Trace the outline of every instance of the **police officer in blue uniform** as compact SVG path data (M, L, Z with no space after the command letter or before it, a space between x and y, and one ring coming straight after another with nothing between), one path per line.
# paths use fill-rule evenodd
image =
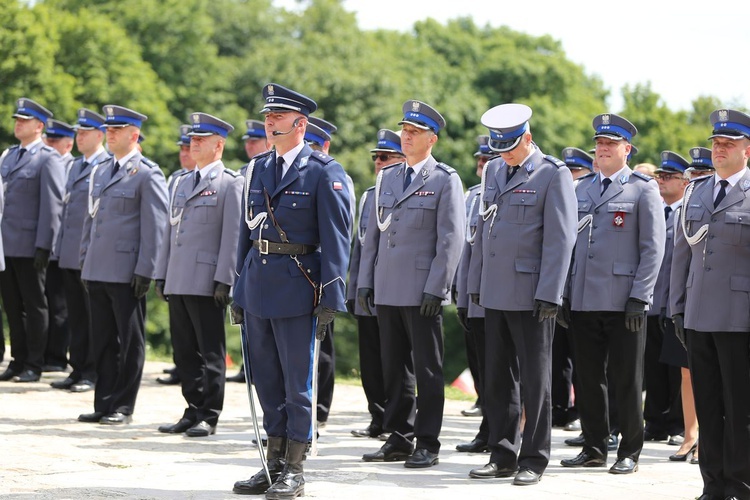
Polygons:
M60 223L64 181L64 170L59 153L42 142L42 133L47 120L53 116L51 112L31 99L19 98L17 104L14 134L21 143L4 152L0 168L5 190L5 203L2 221L2 232L6 269L0 275L0 290L8 321L13 359L0 377L1 381L32 382L39 380L43 365L48 333L48 304L45 294L46 271Z
M177 178L170 197L170 227L160 254L156 275L156 285L160 295L169 299L171 338L178 375L182 385L182 393L188 405L178 423L158 427L161 433L184 433L189 437L199 437L214 434L224 401L226 345L224 321L227 306L231 302L230 288L233 283L239 230L236 218L241 211L242 179L238 173L225 168L221 160L227 136L234 127L219 118L203 113L192 113L191 156L197 165L192 173Z
M77 418L83 422L97 422L107 425L127 424L131 422L145 359L145 333L146 295L156 271L156 263L167 223L167 192L165 179L158 165L141 155L137 148L142 122L148 118L141 113L116 105L105 105L104 110L107 144L113 156L92 168L89 183L88 213L84 220L81 248L82 279L87 283L91 307L91 323L97 374L93 413L82 414Z
M646 311L653 299L653 291L664 250L666 229L657 183L650 177L630 169L627 164L632 139L637 133L635 126L626 119L614 114L602 114L594 119L597 164L599 171L580 178L575 190L578 201L578 234L570 275L569 302L564 303L565 319L570 316L579 392L576 397L585 443L582 452L574 458L560 461L565 467L604 467L606 463L610 433L607 405L608 385L614 387L621 435L616 461L608 472L615 474L629 474L636 471L643 444L643 422L642 393Z
M377 314L380 331L386 398L384 431L392 433L379 451L363 455L363 461L404 461L407 468L427 468L438 464L444 402L442 306L449 303L451 290L462 247L461 236L465 228L465 214L461 181L454 169L434 159L432 149L446 124L444 118L430 105L411 99L403 104L401 144L405 162L384 168L378 176L361 259L358 283L358 300L366 313L373 304L378 306ZM408 371L410 357L413 363L418 399ZM412 443L416 437L416 448Z
M384 385L380 339L380 332L375 307L366 312L357 301L357 290L362 248L368 229L368 219L374 203L374 185L362 194L358 207L359 218L352 249L347 290L347 309L357 319L359 347L360 371L363 390L367 399L370 422L366 428L352 430L351 434L356 437L388 438L384 431L384 411L386 399ZM384 167L403 162L404 158L398 133L388 129L379 129L377 137L377 146L371 150L376 177ZM409 366L406 372L413 386L414 378L413 367Z
M245 204L238 247L238 277L235 284L235 301L244 310L252 375L264 415L263 425L268 436L268 464L274 484L269 487L263 470L246 481L235 482L234 491L241 494L266 494L266 499L293 498L304 493L303 461L308 442L313 437L312 407L313 387L311 387L314 345L336 313L345 310L345 278L349 255L349 207L344 170L332 157L312 150L303 140L309 115L318 108L314 100L292 90L271 82L263 88L265 125L268 140L276 150L256 157L247 166L244 198Z
M85 392L93 389L96 379L96 373L92 347L92 334L90 326L90 307L88 294L81 280L80 259L80 249L83 227L83 222L88 210L88 192L90 175L93 168L108 159L109 155L102 146L104 135L104 117L90 109L82 108L78 110L78 122L76 128L76 144L81 156L74 160L68 174L65 192L61 226L55 249L62 275L71 336L69 354L72 371L67 378L52 382L51 386L58 389L67 389L73 392Z
M676 333L687 349L700 431L700 449L699 464L704 486L699 500L750 499L750 371L750 309L747 304L750 291L750 233L747 229L750 217L750 171L747 166L750 158L750 115L736 110L720 109L709 115L712 126L712 160L715 173L692 181L686 190L676 236L670 283L670 301Z

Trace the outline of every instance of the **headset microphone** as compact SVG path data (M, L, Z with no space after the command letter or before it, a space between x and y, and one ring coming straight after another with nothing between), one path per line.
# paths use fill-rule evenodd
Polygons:
M272 134L274 136L288 135L289 134L298 126L300 119L301 118L298 118L294 120L294 121L291 128L286 132L273 131Z

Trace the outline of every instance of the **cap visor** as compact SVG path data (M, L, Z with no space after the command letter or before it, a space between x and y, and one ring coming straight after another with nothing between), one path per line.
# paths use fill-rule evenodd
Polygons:
M721 137L733 140L739 140L745 138L749 138L743 134L736 133L736 134L725 133L721 133L719 134L714 134L709 137L708 140L710 140L717 137Z
M520 142L523 134L511 141L495 141L491 139L488 143L488 146L495 152L499 153L508 152L516 148Z
M26 115L18 113L14 113L12 116L14 118L18 118L26 120L30 119L34 119L37 118L31 115Z
M219 135L212 132L191 132L193 131L190 132L186 135L190 137L194 136L198 136L205 137L213 135Z
M621 140L627 140L623 137L618 135L612 134L597 134L593 136L594 139L601 138L608 138L614 140L620 141Z
M133 125L132 124L119 122L114 122L110 123L107 123L103 124L103 127L108 128L123 128L129 126Z
M405 120L401 120L403 121L398 122L398 125L409 124L423 130L431 130L431 127L426 125L425 124L413 121Z
M370 152L379 152L402 155L402 153L398 151L392 149L384 148L375 148L370 150Z

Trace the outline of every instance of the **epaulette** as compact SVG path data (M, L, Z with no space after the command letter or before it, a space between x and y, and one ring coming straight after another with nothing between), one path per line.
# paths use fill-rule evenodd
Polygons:
M558 167L558 168L566 166L565 165L565 163L559 159L551 155L544 155L544 159L552 163Z
M269 150L258 154L251 158L251 160L255 160L257 164L259 159L267 156L273 153L273 150Z
M368 188L364 191L367 192L371 191L375 189L375 186L372 186Z
M403 160L402 162L398 162L387 166L382 167L381 171L386 171L384 170L390 169L394 167L400 166L400 165L404 164Z
M700 177L692 178L689 182L691 183L703 181L707 180L713 177L713 173L710 173Z
M319 151L313 151L311 155L310 156L314 158L324 165L328 164L334 161L334 158L326 154Z
M238 172L225 167L224 169L225 173L226 173L235 178L240 176L240 173Z
M443 170L449 174L457 174L457 171L453 168L441 162L439 162L435 165L439 168Z
M152 160L144 156L141 156L141 162L146 165L150 168L159 168L158 164L156 163Z
M590 172L578 178L577 179L577 180L581 180L595 176L598 173L594 172Z
M647 175L637 171L632 171L632 175L633 175L643 180L648 182L649 181L654 180L653 178Z
M480 183L473 186L469 187L467 191L469 191L469 192L476 189L480 189L481 187L481 183Z
M9 153L19 148L20 146L17 144L6 149L5 152Z
M193 171L191 171L180 169L180 170L172 172L169 177L172 178L177 178L190 173Z
M57 152L59 156L59 152L50 146L46 145L44 145L41 147L41 151L50 152Z

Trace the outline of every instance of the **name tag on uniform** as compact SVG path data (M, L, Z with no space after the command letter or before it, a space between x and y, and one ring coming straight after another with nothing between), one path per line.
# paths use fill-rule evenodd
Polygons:
M262 194L263 192L262 190L256 189L250 189L250 194Z

